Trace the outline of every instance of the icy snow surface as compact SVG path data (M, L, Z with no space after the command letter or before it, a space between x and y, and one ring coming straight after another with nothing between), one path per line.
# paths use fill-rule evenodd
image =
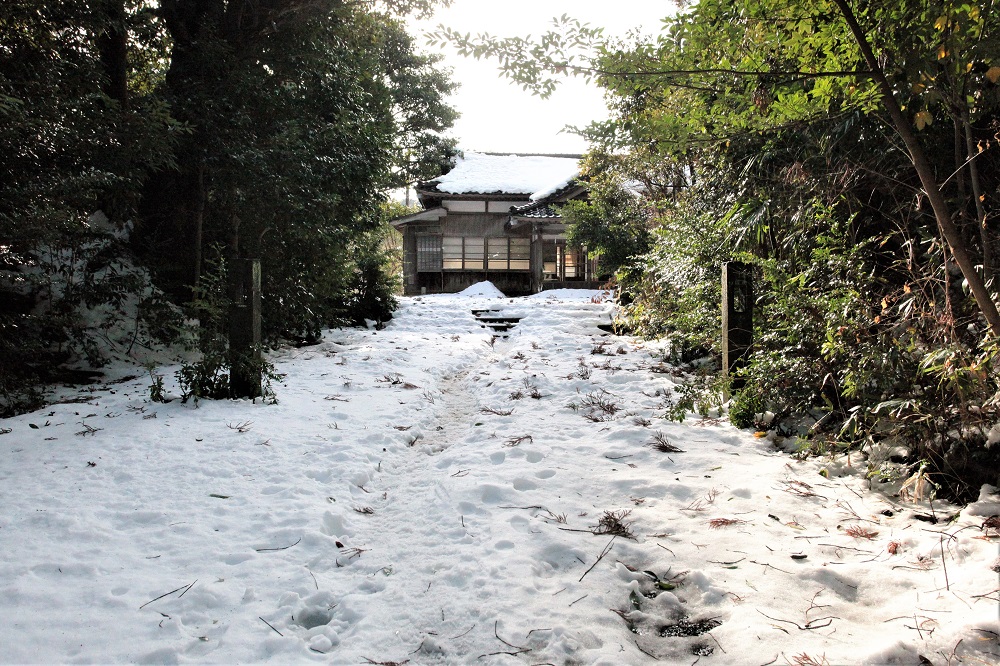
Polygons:
M466 152L464 157L459 157L455 166L450 172L436 179L438 190L445 193L460 194L501 192L505 193L531 195L541 191L550 193L568 184L579 173L578 158L507 155L503 156Z
M146 377L70 392L72 400L0 424L0 523L0 660L4 663L168 663L653 664L838 664L999 663L997 538L981 525L1000 500L993 487L949 524L955 506L905 503L866 486L862 461L794 460L772 441L693 414L679 425L660 418L677 375L663 363L660 345L604 335L597 327L613 310L595 291L547 292L527 299L506 299L481 286L487 296L427 296L407 299L385 330L331 330L318 346L282 350L273 359L286 376L276 406L240 401L149 403ZM508 338L495 338L472 316L472 308L521 319ZM173 394L173 368L160 368ZM938 524L914 520L914 515L939 517ZM615 516L628 532L614 536Z

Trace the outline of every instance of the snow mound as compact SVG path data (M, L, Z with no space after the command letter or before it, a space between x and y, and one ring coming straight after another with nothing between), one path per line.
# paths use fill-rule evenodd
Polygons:
M984 484L981 488L979 497L977 501L968 505L963 512L968 516L983 516L988 517L996 515L1000 515L1000 496L996 487L986 484Z
M472 285L457 294L461 296L474 297L501 298L505 298L505 294L489 281L483 281Z

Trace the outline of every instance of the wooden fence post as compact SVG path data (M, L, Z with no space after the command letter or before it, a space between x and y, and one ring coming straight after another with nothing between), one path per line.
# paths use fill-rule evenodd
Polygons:
M722 271L722 361L723 371L727 376L744 366L752 343L753 319L753 305L754 299L751 267L741 262L725 262ZM736 377L731 386L736 389L742 388L744 381Z
M261 267L259 259L238 258L232 261L230 268L230 297L232 303L229 326L230 386L231 397L238 398L246 397L253 398L262 396L261 317Z

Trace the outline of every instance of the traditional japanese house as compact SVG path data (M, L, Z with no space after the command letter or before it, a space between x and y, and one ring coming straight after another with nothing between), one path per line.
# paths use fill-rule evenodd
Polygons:
M424 210L392 221L403 234L404 266L404 294L458 292L477 282L490 281L507 295L524 295L552 288L597 288L596 260L588 259L585 249L568 247L559 210L561 203L586 196L579 178L579 155L494 154L468 152L457 158L453 170L415 188Z

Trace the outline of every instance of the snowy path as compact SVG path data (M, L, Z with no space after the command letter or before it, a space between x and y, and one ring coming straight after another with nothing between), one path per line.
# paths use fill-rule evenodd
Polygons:
M680 425L661 419L672 381L653 344L604 336L595 326L609 317L610 305L590 303L590 292L512 300L446 296L406 299L396 319L383 331L336 330L318 346L281 352L274 360L287 376L275 406L245 402L149 403L144 378L77 393L78 400L0 423L0 510L0 663L204 663L619 664L717 664L814 663L849 664L1000 663L996 532L979 528L986 517L1000 512L1000 498L989 492L962 512L935 501L932 514L955 521L922 522L932 509L867 490L863 461L796 460L773 445L719 421L691 416ZM523 318L507 340L493 341L470 312L483 303Z

